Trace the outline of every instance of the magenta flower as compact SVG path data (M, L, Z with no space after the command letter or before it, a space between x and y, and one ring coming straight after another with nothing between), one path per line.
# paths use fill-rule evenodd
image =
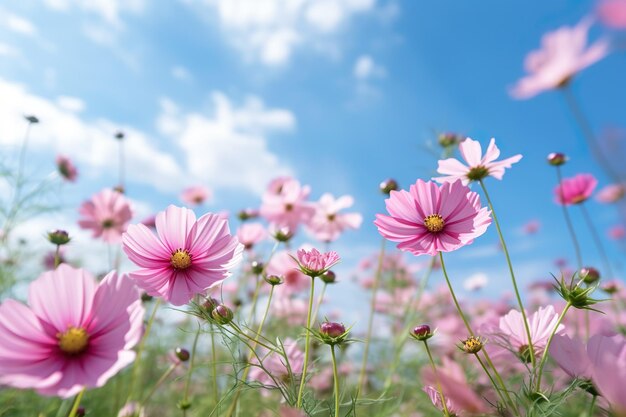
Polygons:
M551 304L545 307L541 307L534 313L528 317L531 339L536 355L540 356L545 348L549 337L557 324L558 320L558 315ZM502 334L507 337L511 348L523 359L530 358L528 348L528 340L525 328L523 316L519 311L512 309L509 313L500 318L499 327ZM562 333L565 327L559 323L557 330L557 334Z
M409 190L392 191L389 198L385 200L387 211L391 215L377 214L375 224L383 237L392 241L399 242L398 248L416 255L427 254L433 256L440 252L449 252L471 243L477 237L483 234L491 222L489 209L481 207L478 194L471 191L459 181L439 186L435 183L418 180Z
M519 154L514 156L500 161L496 161L500 154L500 150L495 144L495 139L492 138L486 151L483 157L480 142L468 138L459 144L459 149L461 154L467 165L454 158L450 158L438 161L438 167L437 172L446 176L432 178L439 183L450 182L461 180L465 186L472 181L477 181L489 176L501 180L504 174L505 168L511 168L512 164L518 162L523 156Z
M609 44L607 40L601 40L587 47L587 34L592 22L586 18L574 27L562 27L552 32L545 34L542 38L542 48L529 53L525 60L525 68L529 74L523 78L509 91L513 97L519 99L525 99L530 98L542 92L564 86L578 72L605 57L609 51Z
M310 186L302 186L297 180L289 177L281 177L272 181L263 197L261 206L259 211L262 216L278 228L287 227L292 231L296 230L298 225L307 221L313 215L314 209L310 202L307 200L310 193Z
M309 251L303 249L297 250L297 259L294 258L302 273L313 278L322 275L339 262L340 258L338 254L334 251L323 253L314 248Z
M101 387L114 375L134 360L135 352L131 350L141 337L144 312L137 289L127 276L111 272L99 283L86 271L62 264L55 270L44 273L29 286L28 306L11 299L4 301L0 306L0 383L23 389L35 389L39 394L66 397L73 396L84 388Z
M141 268L129 274L141 288L145 290L149 295L162 297L174 305L184 305L196 294L204 294L207 289L222 282L229 274L228 270L234 266L241 260L243 247L230 233L227 221L216 214L208 213L197 220L192 210L171 205L165 211L157 214L156 221L157 237L143 224L131 225L123 236L122 247L128 258Z
M181 201L188 205L199 205L203 203L211 197L211 193L209 189L203 186L199 185L187 188L181 193L180 197Z
M555 201L559 204L570 205L583 203L585 201L591 196L598 182L592 174L579 174L570 178L564 178L559 186L558 184L554 189Z
M101 237L106 243L118 243L121 239L122 234L125 232L133 215L130 203L122 194L111 189L105 189L94 195L90 201L85 201L79 208L79 213L81 217L78 222L79 226L84 229L91 229L93 238Z
M248 250L253 248L253 246L267 238L268 233L265 227L260 223L252 223L246 222L241 225L237 231L237 238L244 246Z
M75 182L78 175L78 171L76 167L73 163L70 158L59 154L56 158L56 163L59 174L66 180L70 182Z
M619 240L624 239L625 236L626 238L626 229L623 225L619 224L610 228L607 233L608 237L614 240Z
M362 215L358 213L339 213L342 209L351 207L353 204L353 197L346 195L336 199L330 193L325 193L315 205L315 211L313 215L307 222L307 227L314 237L325 242L330 242L335 241L346 229L358 229L362 222Z
M597 16L602 23L608 27L616 29L626 29L626 0L601 0L598 4L596 11Z

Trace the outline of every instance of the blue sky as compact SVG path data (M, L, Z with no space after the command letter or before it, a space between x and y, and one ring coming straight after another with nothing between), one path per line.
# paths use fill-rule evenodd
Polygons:
M422 149L440 131L459 131L485 144L494 136L505 157L520 153L525 156L501 181L487 181L524 283L555 272L554 257L574 258L559 208L551 200L556 177L544 159L549 152L562 151L571 156L564 173L594 172L603 186L609 181L589 158L587 147L559 92L549 92L529 100L515 101L507 91L523 73L524 56L539 45L542 34L563 25L574 25L593 11L594 3L562 0L548 2L347 0L325 1L239 0L121 1L26 0L0 6L0 144L6 152L15 152L25 128L21 114L37 113L43 121L34 131L29 156L34 176L53 171L53 154L64 153L77 160L82 180L63 189L64 221L75 221L74 206L101 188L117 183L117 152L111 135L119 128L127 132L128 193L143 215L177 202L181 188L203 182L216 194L207 210L236 210L258 205L263 187L271 177L288 172L312 187L315 200L324 192L353 195L365 222L360 231L348 233L336 246L351 266L360 257L376 250L380 239L371 221L385 206L377 189L379 181L393 176L406 188L418 178L430 178L437 160ZM623 51L612 54L575 77L573 89L598 132L607 126L626 126L626 56ZM497 238L494 227L481 240L451 256L450 268L458 281L470 274L484 270L490 278L492 295L508 288L503 259L495 249ZM601 233L618 222L617 209L588 203ZM586 263L598 263L597 252L581 219L575 214L576 227L583 240ZM542 222L541 232L529 238L520 232L522 225L535 218ZM612 35L597 24L591 31L591 39ZM615 260L623 256L614 242L605 242ZM49 217L35 225L49 229Z

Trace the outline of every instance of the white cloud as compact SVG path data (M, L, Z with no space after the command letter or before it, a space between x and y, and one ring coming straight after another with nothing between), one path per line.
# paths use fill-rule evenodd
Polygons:
M73 112L48 99L29 93L23 86L0 79L0 116L0 124L3 128L3 133L0 137L0 143L7 145L15 145L21 142L25 126L23 114L35 114L42 122L32 129L30 140L31 149L56 153L63 153L75 159L87 175L98 176L108 176L112 162L117 160L118 144L113 138L113 133L118 129L125 130L127 137L125 145L127 158L127 174L136 182L150 185L161 191L178 192L183 179L183 170L171 155L156 148L153 141L144 133L130 127L120 126L109 120L84 121Z
M15 48L10 45L3 43L0 42L0 56L14 56L19 54L18 52Z
M123 27L121 15L126 13L133 14L140 14L145 9L145 0L55 0L44 0L45 5L52 9L60 11L68 11L76 9L86 13L95 15L110 25L116 27Z
M325 42L332 49L336 48L336 35L357 15L375 11L377 0L203 0L188 0L184 3L207 8L217 16L222 30L227 39L236 47L245 53L248 58L270 66L284 65L289 61L296 47L314 47L321 50L320 44Z
M76 113L82 112L85 108L85 104L84 101L76 97L66 96L59 96L56 101L59 106L60 107L65 110Z
M5 27L10 30L27 36L34 36L37 32L36 27L29 20L0 8L0 26Z
M365 81L370 80L374 78L384 78L386 75L386 69L382 66L376 63L371 56L367 55L361 55L356 61L354 66L353 73L356 79Z
M211 116L195 113L182 113L176 104L166 98L161 101L162 113L157 122L157 128L164 135L169 137L173 143L179 144L184 153L190 176L213 187L232 187L247 190L259 195L271 179L278 175L290 174L291 170L280 162L278 157L268 149L266 138L269 133L290 131L295 128L296 120L291 112L281 109L268 109L259 98L250 97L239 107L234 106L230 99L222 93L215 92L211 95L215 110Z

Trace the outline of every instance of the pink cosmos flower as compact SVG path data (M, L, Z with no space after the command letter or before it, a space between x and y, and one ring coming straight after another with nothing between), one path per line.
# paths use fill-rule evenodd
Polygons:
M316 277L322 275L340 261L340 258L336 251L331 251L324 253L319 252L316 248L310 250L300 249L297 252L297 260L294 258L302 273L311 277Z
M302 186L297 180L289 177L281 177L272 181L262 199L262 204L259 211L261 216L278 227L287 227L294 232L298 225L305 222L313 215L314 209L311 204L307 199L310 193L310 186Z
M541 224L539 220L534 219L529 221L523 226L523 230L524 234L531 235L537 233L541 227Z
M196 216L192 210L171 205L165 211L156 214L156 237L151 230L142 224L131 225L123 236L122 247L128 258L141 268L129 274L149 295L162 297L174 305L184 305L196 294L203 294L208 289L222 282L229 274L228 270L236 265L242 258L243 246L230 233L227 221L216 214L208 213L196 220Z
M241 225L237 231L237 237L239 241L243 244L245 249L248 250L252 249L254 245L262 241L268 237L268 233L264 226L260 223L252 223L246 222Z
M598 4L596 11L598 17L601 22L608 27L618 29L626 29L626 0L601 0Z
M437 172L446 176L432 178L439 183L461 180L463 185L467 185L472 181L477 181L489 176L501 180L504 174L506 168L511 168L512 164L518 162L523 156L519 154L514 156L500 161L496 161L500 154L500 150L495 144L495 138L491 139L484 156L483 157L480 142L467 138L459 144L460 152L467 165L454 158L450 158L438 161L438 167Z
M483 234L491 222L489 209L481 207L478 194L471 191L459 181L439 186L435 183L418 180L409 190L392 191L389 198L385 200L387 211L391 215L377 214L375 223L381 235L388 239L399 243L398 248L416 255L427 254L433 256L440 252L449 252L471 243L477 237Z
M626 188L621 184L609 184L598 191L595 198L599 202L608 204L616 202L623 198L626 194Z
M620 334L612 337L604 336L598 336L595 340L590 339L588 348L592 353L591 357L593 366L592 373L592 379L596 387L602 396L610 403L615 415L620 416L626 415L626 397L624 394L624 388L626 385L626 338Z
M353 197L346 195L336 199L330 193L325 193L315 205L315 211L313 215L307 223L308 230L318 239L325 242L330 242L334 241L347 229L358 229L362 222L362 215L358 213L338 213L343 209L353 206Z
M566 84L578 72L605 57L609 51L609 43L605 38L587 47L587 34L592 23L591 19L585 19L573 28L564 26L552 32L546 33L542 38L542 48L529 53L525 60L525 68L529 74L523 78L509 91L513 97L519 99L525 99L530 98L544 91L561 87Z
M78 175L78 171L76 167L73 163L70 158L59 154L56 158L56 163L59 174L66 180L70 182L75 182Z
M0 383L23 389L35 389L39 394L58 396L65 398L75 395L84 388L101 387L114 375L134 360L135 352L131 350L141 337L144 312L137 289L127 276L111 272L99 283L86 271L62 264L55 270L44 273L29 286L28 306L11 299L4 301L0 306Z
M293 339L287 338L283 343L285 350L287 361L280 355L273 351L265 356L261 354L263 369L258 365L259 363L256 357L252 359L252 364L257 364L249 371L249 379L258 381L267 386L276 386L286 381L290 381L293 377L299 375L303 366L304 360L304 353L299 348Z
M79 213L81 217L78 222L79 226L84 229L91 229L93 238L101 237L106 243L117 243L121 240L121 236L126 230L133 214L129 201L120 193L111 189L105 189L94 195L90 201L85 201L79 208Z
M190 205L200 205L204 202L211 197L211 193L209 189L203 186L199 185L187 188L181 193L180 198L183 203Z
M556 326L558 319L558 315L551 304L545 307L541 307L534 313L528 317L528 322L530 329L531 339L536 355L541 355L547 343L548 338ZM527 355L528 344L528 340L524 324L523 316L519 311L512 309L509 313L500 318L499 328L503 335L507 337L510 344L514 351L523 356ZM562 333L565 328L561 323L557 329L557 334Z
M587 200L592 194L598 182L594 176L590 174L579 174L570 178L564 178L559 186L558 184L554 190L555 200L558 204L567 205L579 204Z

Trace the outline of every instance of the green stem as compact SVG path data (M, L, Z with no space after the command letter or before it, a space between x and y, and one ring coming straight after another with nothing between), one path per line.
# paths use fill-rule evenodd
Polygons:
M302 402L305 384L308 365L309 353L310 330L311 324L311 318L312 308L314 296L314 288L315 278L311 278L311 283L309 301L307 317L307 321L305 330L306 334L305 341L305 353L300 385L298 393L297 402L297 408L302 408Z
M54 260L54 267L55 269L59 266L61 262L60 253L60 249L61 245L56 245L55 255Z
M198 329L195 336L192 349L189 367L185 384L184 389L184 393L182 403L182 408L183 416L187 416L187 410L190 406L189 399L189 390L196 357L197 344L201 330L201 326L198 322Z
M442 252L439 252L441 265L444 276L451 295L454 303L458 312L464 323L466 328L471 336L475 335L464 313L463 312L457 299L455 293L448 276L444 261ZM490 358L486 350L484 348L482 351L489 366L493 371L494 376L500 385L500 389L497 385L493 387L497 390L501 390L507 392L506 386L504 382ZM513 405L513 409L519 416L519 412L516 408L513 402L510 404Z
M512 264L505 240L503 236L497 216L483 180L479 181L491 211L500 241L508 266L517 301L522 315L530 352L532 366L534 371L536 364L536 360L531 335L529 324L519 291L516 280Z
M566 313L569 309L571 307L571 303L568 301L564 309L560 315L548 339L539 365L536 389L539 393L541 389L541 382L543 370L545 364L549 355L549 350L552 340L558 329Z
M176 368L180 362L176 362L171 365L168 368L154 385L150 392L148 394L139 404L139 409L143 408L146 403L148 402L151 397L156 391L158 388L169 376Z
M606 270L610 278L614 278L613 272L612 270L610 261L601 239L585 206L583 202L580 206L584 218L592 235L594 241L601 256Z
M70 413L68 417L76 417L77 412L80 405L81 400L85 392L85 388L83 388L76 396L72 407Z
M261 286L262 281L259 273L256 276L256 282L255 291L253 295L251 306L251 308L248 319L248 323L252 324L256 314L256 306Z
M563 213L572 242L574 246L575 250L578 267L579 271L583 266L583 264L580 246L571 219L567 207L564 203L560 203ZM560 167L556 165L556 170L558 182L558 187L560 195L561 202L563 202L564 198L562 186L562 175Z
M378 263L375 275L372 289L372 293L368 323L368 328L364 347L363 356L357 388L356 396L358 399L359 394L365 383L366 371L373 327L374 318L377 293L380 283L385 250L385 241L384 237L381 241L381 246L378 258Z
M593 416L593 412L595 407L595 404L597 399L597 395L593 395L592 400L590 404L588 412L588 416L591 417Z
M439 378L438 374L431 352L428 345L427 340L423 340L424 345L428 355L430 363L434 373L436 381L437 387L440 397L444 411L444 416L450 416L450 413L447 407L445 396L444 398L442 387Z
M339 383L337 365L335 354L335 346L331 344L331 354L333 369L334 385L335 407L335 412L334 416L339 417L340 406L339 387Z
M154 307L141 340L137 351L137 355L134 362L131 377L131 383L129 389L129 394L128 401L132 398L137 382L139 372L140 364L141 357L144 350L146 341L150 333L161 299L159 297L155 302Z
M312 321L314 324L316 320L319 312L319 310L324 298L326 289L328 284L324 282L321 292L318 298L318 300L316 304L316 307L312 315Z
M210 325L211 337L212 361L212 367L213 389L213 395L216 405L219 401L218 397L219 393L218 391L217 370L217 353L216 349L214 329L213 324Z
M561 90L563 91L566 101L575 119L578 124L589 147L592 153L597 159L601 166L616 183L622 182L620 176L613 170L611 165L601 148L599 146L589 120L586 117L578 103L568 83Z
M515 405L511 398L507 390L503 390L504 394L503 397L502 391L498 387L492 376L483 362L479 356L477 352L474 355L480 364L482 368L490 380L496 391L503 403L509 403ZM513 410L517 411L515 406Z

